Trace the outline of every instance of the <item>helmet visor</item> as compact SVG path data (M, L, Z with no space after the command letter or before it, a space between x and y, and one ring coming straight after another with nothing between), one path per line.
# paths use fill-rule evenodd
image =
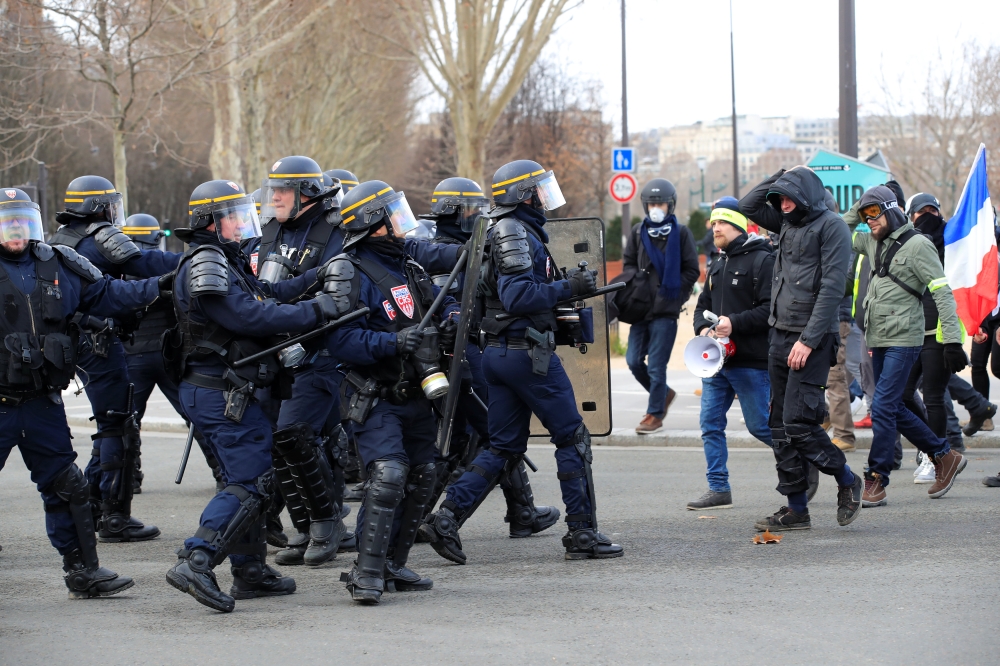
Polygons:
M26 206L20 207L0 207L0 242L5 243L13 241L43 240L42 224L39 212L36 208Z
M566 201L562 193L556 178L554 172L550 171L542 176L537 183L536 190L538 198L543 207L546 211L550 211L565 205Z
M238 203L222 207L212 212L217 234L222 241L231 241L239 243L249 239L259 237L261 233L255 205L251 199L247 198Z
M435 238L436 232L436 224L429 220L422 219L417 221L419 225L408 232L405 237L408 239L421 240L431 240Z
M476 222L480 216L484 216L488 211L488 205L485 200L481 203L476 204L470 203L465 203L458 208L458 217L461 230L466 233L471 233L475 227Z
M417 228L420 224L413 214L409 206L404 193L400 192L398 197L389 202L385 206L385 210L396 236L400 238L406 238L410 232Z
M275 219L282 223L294 218L298 213L301 207L300 186L298 181L291 179L285 181L277 179L265 178L262 183L261 188L260 218L265 220Z

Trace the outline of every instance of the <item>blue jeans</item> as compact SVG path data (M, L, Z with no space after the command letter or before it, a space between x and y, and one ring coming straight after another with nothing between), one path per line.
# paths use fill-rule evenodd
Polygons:
M677 320L666 317L660 317L630 325L626 362L634 377L649 393L647 413L662 419L665 413L664 406L669 389L666 376L666 367L669 360L677 333Z
M907 438L912 444L925 453L934 456L945 453L951 449L946 440L936 436L926 424L903 404L903 395L911 368L920 355L922 347L905 347L873 348L872 353L873 372L876 384L872 407L873 438L869 458L869 470L880 475L884 486L888 485L895 456L895 440L897 431Z
M770 395L770 382L767 370L752 368L724 368L716 376L703 379L700 422L707 465L707 478L710 490L717 492L730 492L727 466L728 453L725 432L727 421L727 412L737 394L748 431L761 442L773 447L771 431L768 423Z

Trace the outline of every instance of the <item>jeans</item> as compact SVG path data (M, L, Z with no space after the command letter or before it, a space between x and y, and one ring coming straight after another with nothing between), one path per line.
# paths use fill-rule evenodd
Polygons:
M895 442L897 430L915 446L926 454L936 456L951 450L944 437L937 437L922 420L903 404L903 395L911 369L921 353L922 347L888 347L872 349L872 362L876 385L872 407L873 439L869 456L869 470L881 476L883 487L888 485L895 455Z
M665 403L669 388L667 384L666 369L675 341L677 330L677 320L666 317L659 317L634 324L630 327L626 360L630 370L636 379L649 393L647 413L661 419L665 413Z
M724 367L717 376L702 379L701 413L700 422L707 465L707 478L710 490L717 492L730 492L727 466L728 453L725 432L727 421L727 412L733 403L734 397L738 395L747 430L760 441L773 447L771 432L768 424L770 393L770 384L767 370L741 367L728 368Z

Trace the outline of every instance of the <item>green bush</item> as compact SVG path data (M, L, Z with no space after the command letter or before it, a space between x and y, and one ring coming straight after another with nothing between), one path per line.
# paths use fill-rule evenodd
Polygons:
M605 239L606 247L606 261L617 261L622 259L622 253L623 249L621 241L622 232L621 227L621 214L607 222ZM632 226L634 227L642 222L641 217L632 216Z

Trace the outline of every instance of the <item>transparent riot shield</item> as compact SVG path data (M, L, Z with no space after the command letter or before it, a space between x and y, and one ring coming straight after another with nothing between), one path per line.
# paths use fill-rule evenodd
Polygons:
M557 346L557 354L573 386L577 406L589 431L595 436L608 436L612 429L610 373L610 352L606 295L586 300L586 305L593 308L594 342L577 348L565 346ZM548 248L558 267L567 269L578 267L581 261L586 261L588 270L597 270L597 287L605 286L607 279L605 261L605 226L602 219L595 217L581 218L552 218L545 223L545 230L549 236ZM532 437L550 436L537 417L533 415L530 432Z

